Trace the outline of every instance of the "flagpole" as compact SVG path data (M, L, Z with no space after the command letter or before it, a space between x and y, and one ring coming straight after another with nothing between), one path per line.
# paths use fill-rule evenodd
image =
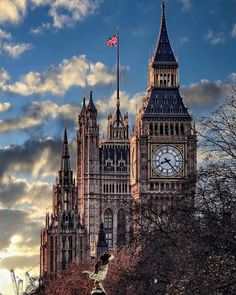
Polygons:
M120 29L121 28L117 27L117 41L118 39L117 46L117 110L119 110L120 104L120 97L119 93L120 83L120 35L119 37L120 33ZM117 117L118 115L117 122L119 125L119 112L117 112Z

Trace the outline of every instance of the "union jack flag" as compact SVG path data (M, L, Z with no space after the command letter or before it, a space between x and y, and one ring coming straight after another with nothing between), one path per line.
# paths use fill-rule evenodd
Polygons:
M116 35L112 36L114 37L109 38L107 42L107 46L111 47L116 46L117 46L118 42L118 36Z

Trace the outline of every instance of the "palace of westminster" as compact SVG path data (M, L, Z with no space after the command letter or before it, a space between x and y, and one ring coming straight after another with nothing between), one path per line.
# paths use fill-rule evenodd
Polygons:
M157 206L164 208L169 204L181 198L181 188L196 169L196 134L193 127L192 119L185 106L179 91L178 72L178 64L171 48L166 25L165 4L163 0L159 38L154 52L149 62L149 79L146 95L143 99L142 107L136 114L133 133L129 133L128 114L122 114L119 97L113 115L108 113L107 130L107 140L99 140L99 127L97 121L97 110L94 104L92 91L88 104L83 98L83 106L78 116L76 174L71 170L66 127L64 133L64 138L61 157L61 166L53 186L52 203L52 214L47 213L45 227L41 233L40 264L41 275L54 272L58 269L65 269L70 262L78 262L89 257L95 257L104 250L116 250L129 242L129 233L132 226L130 215L131 202L144 202L151 197L156 201Z

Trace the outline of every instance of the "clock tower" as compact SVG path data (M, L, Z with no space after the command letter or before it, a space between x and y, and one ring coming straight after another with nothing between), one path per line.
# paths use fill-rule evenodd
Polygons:
M178 64L172 50L167 31L165 9L165 3L163 0L160 32L156 48L149 62L149 79L146 97L144 98L142 107L136 116L134 131L131 136L130 146L131 160L131 189L133 200L139 203L144 203L151 199L154 200L158 207L164 209L170 204L177 202L181 199L184 186L188 182L193 179L196 169L196 134L193 126L192 119L184 103L179 90L178 68ZM195 182L192 186L194 191Z

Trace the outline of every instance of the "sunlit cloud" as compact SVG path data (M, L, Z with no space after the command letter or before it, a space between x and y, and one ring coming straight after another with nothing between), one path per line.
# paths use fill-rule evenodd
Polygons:
M24 52L29 50L33 48L34 47L30 44L24 43L18 44L8 43L4 43L1 47L1 49L12 57L15 58L17 58L24 53Z
M4 112L10 109L11 108L11 104L8 102L4 102L6 103L0 103L0 113L3 112Z
M81 107L79 105L67 104L63 105L59 105L50 101L46 101L42 102L33 102L28 105L24 112L22 116L17 118L12 119L8 119L0 121L0 132L7 132L17 130L23 130L40 126L44 124L48 119L55 119L61 117L64 122L70 121L75 122L78 114ZM8 103L0 104L0 113L7 110L12 106Z
M112 83L114 80L114 73L108 70L106 66L100 62L94 64L88 61L85 55L78 56L75 56L70 59L66 59L56 66L52 66L46 71L42 73L32 71L21 77L19 81L9 84L10 76L4 68L0 74L0 86L2 91L19 94L24 96L28 96L34 94L39 94L43 95L49 93L53 95L63 95L73 86L84 88L88 85L92 85L93 86L98 84L105 85Z
M4 30L0 28L0 40L1 40L5 39L8 40L12 38L11 33Z
M44 6L49 7L49 14L52 19L52 24L55 28L60 29L65 27L69 27L75 25L75 23L80 22L86 17L95 13L99 6L102 1L100 0L73 0L69 1L65 0L31 0L31 2L35 7Z
M14 24L18 23L22 20L26 13L27 4L27 0L1 0L0 3L0 23L14 23Z

